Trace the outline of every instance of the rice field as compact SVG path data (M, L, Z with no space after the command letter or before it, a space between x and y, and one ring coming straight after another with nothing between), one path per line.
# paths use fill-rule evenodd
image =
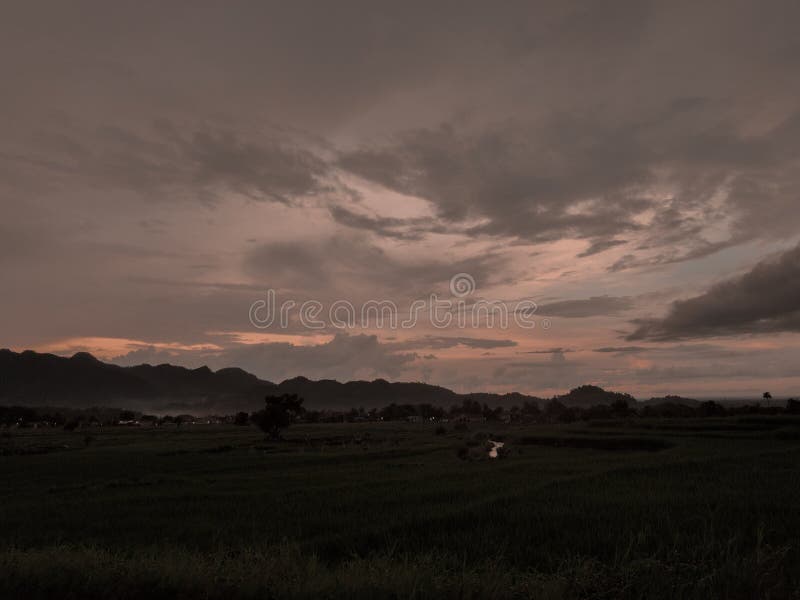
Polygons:
M787 417L636 420L563 425L512 425L472 422L466 429L423 423L366 423L298 425L288 429L281 442L271 442L252 427L202 425L153 428L102 427L72 431L9 429L0 434L0 597L151 598L797 598L800 593L800 421Z

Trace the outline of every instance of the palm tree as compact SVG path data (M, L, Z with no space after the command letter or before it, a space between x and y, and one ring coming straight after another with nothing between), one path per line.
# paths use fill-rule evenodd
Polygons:
M764 392L762 397L763 397L764 400L771 400L772 398L772 396L770 392Z

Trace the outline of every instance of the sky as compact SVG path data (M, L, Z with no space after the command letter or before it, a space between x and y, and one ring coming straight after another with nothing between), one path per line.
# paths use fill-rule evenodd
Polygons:
M85 350L116 364L163 363L219 368L236 365L274 382L291 377L425 381L461 391L515 391L548 396L588 382L646 398L668 394L715 397L800 394L800 3L788 2L470 2L88 2L6 2L0 24L0 347L69 354ZM398 322L337 318L376 304L396 312ZM432 295L462 321L431 318ZM269 293L288 316L267 323ZM490 322L479 306L507 311L508 323ZM412 322L415 301L426 305Z

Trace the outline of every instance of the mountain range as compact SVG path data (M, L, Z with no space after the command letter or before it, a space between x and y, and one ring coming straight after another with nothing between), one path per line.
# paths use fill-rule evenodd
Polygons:
M460 394L443 387L417 382L389 382L385 380L339 382L334 380L312 380L299 376L277 383L263 380L241 369L227 368L214 371L205 366L195 369L167 364L124 367L103 362L85 352L66 357L31 351L17 352L0 349L0 404L28 406L59 406L81 408L92 406L121 407L155 412L186 411L197 413L248 411L262 407L264 396L291 393L304 397L306 408L317 409L377 408L392 404L429 404L447 407L469 400L496 406L508 407L530 402L542 405L548 400L519 393L502 394L490 393ZM587 406L610 403L622 399L635 402L630 395L607 391L595 386L582 386L556 398L566 406Z

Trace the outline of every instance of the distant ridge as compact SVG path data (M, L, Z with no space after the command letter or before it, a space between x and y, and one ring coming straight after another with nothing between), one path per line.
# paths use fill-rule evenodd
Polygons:
M64 406L68 407L115 406L138 409L169 410L183 409L204 410L247 408L258 406L266 395L275 391L275 383L262 380L240 369L224 369L214 372L207 367L192 369L166 364L154 366L146 364L130 367L123 367L102 362L88 353L80 352L68 358L30 351L18 353L5 349L0 351L0 403L7 404Z
M79 408L94 406L113 406L152 411L227 412L256 409L262 405L264 396L272 394L296 393L305 399L307 408L320 409L377 408L392 404L428 404L448 407L468 400L490 405L510 407L528 402L544 405L547 399L517 393L502 394L490 393L460 394L443 387L419 382L391 382L384 380L339 382L334 380L313 380L303 377L288 379L278 384L261 379L239 368L225 368L214 372L206 366L194 369L167 364L124 367L103 362L88 353L80 352L69 358L27 350L20 353L0 349L0 403L28 406L61 406ZM584 407L624 400L632 403L636 400L630 395L607 391L595 386L582 386L556 398L564 405Z

